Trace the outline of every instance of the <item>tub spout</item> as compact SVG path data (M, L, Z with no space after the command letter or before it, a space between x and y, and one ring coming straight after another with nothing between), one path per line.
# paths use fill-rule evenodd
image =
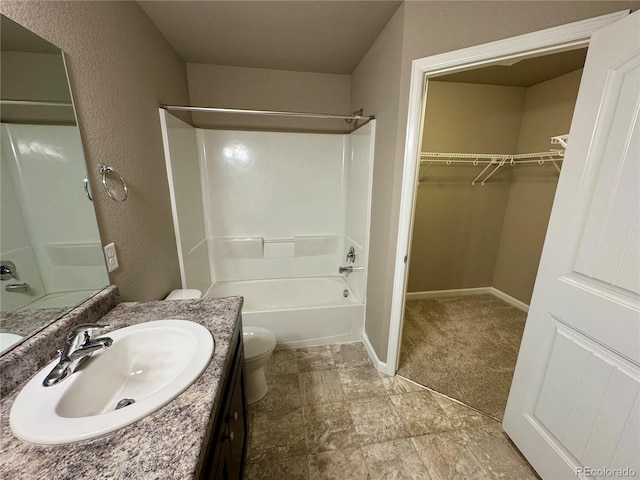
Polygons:
M359 267L347 266L339 266L339 271L338 269L339 274L346 273L351 273L355 271L364 271L364 266Z

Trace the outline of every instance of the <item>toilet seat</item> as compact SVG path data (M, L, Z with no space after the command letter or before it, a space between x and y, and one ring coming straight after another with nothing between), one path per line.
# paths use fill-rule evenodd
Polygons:
M273 351L276 345L276 339L273 333L266 329L258 327L243 327L243 340L245 351L245 361L251 361L256 360L269 354Z

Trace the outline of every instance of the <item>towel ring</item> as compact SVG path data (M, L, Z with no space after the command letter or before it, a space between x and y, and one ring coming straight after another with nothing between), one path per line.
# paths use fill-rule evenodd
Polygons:
M83 182L84 186L84 191L89 201L93 201L92 198L89 187L89 179L88 175L86 176L85 177Z
M123 177L112 167L99 164L99 173L101 174L101 178L103 186L107 193L110 198L115 201L120 203L126 201L128 197L128 189L125 181ZM124 193L124 199L118 199L108 187L106 178L108 173L112 173L117 176L121 183Z

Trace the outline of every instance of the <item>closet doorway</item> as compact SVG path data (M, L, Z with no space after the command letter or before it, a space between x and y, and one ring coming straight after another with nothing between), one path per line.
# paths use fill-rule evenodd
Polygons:
M562 162L586 54L585 48L522 60L506 65L495 65L429 79L422 136L418 187L416 192L404 319L398 374L499 419L503 417Z

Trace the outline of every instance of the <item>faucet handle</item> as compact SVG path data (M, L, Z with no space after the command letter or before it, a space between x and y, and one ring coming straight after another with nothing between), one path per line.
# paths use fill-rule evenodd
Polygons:
M348 250L348 252L346 256L346 262L350 263L354 263L356 258L356 254L355 249L353 246L350 246Z
M90 340L89 336L94 334L96 332L101 332L111 327L109 325L91 324L81 324L74 327L69 333L67 337L67 342L70 346L77 338L82 337L81 343L85 343Z

